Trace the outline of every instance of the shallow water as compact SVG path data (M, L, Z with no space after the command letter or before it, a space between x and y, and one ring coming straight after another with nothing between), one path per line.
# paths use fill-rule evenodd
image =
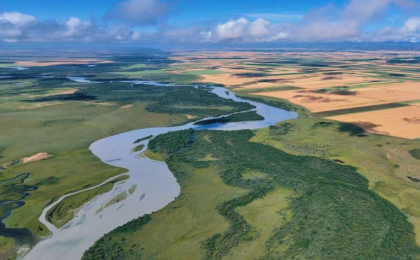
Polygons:
M136 130L102 139L97 141L90 146L91 151L104 162L111 165L128 169L129 180L116 184L113 190L98 197L83 206L72 221L59 230L46 220L46 212L64 198L73 195L71 194L65 196L44 210L39 220L52 231L52 236L38 243L23 259L28 260L69 260L80 259L86 250L105 234L135 218L157 211L172 202L180 193L180 187L175 178L165 163L154 161L138 155L142 153L146 148L136 153L131 153L131 149L139 144L143 144L147 147L149 140L134 144L135 140L151 135L155 136L167 132L193 128L195 129L230 130L255 129L264 128L282 121L298 117L296 113L272 107L261 103L244 100L236 97L233 92L221 87L215 87L210 90L221 97L231 99L240 102L247 102L255 106L257 112L266 119L260 121L238 122L225 124L221 123L197 126L192 123L174 127L165 127ZM105 208L105 205L122 192L126 194L126 199ZM154 82L138 81L130 81L135 84L144 84L164 86L173 86ZM92 82L83 78L75 77L69 79L85 83ZM136 187L133 193L133 187Z
M28 70L29 68L18 66L14 66L16 67L11 67L11 69L14 69L20 71L24 70Z
M24 228L16 228L8 227L2 222L11 215L12 211L21 207L25 205L24 199L30 195L29 191L30 192L39 189L35 186L29 186L24 184L26 179L30 176L30 173L24 173L19 175L12 178L3 180L1 183L10 182L14 182L19 180L20 181L11 185L12 188L19 186L21 188L16 190L20 191L19 192L20 198L16 200L6 200L0 201L0 207L5 207L7 208L0 217L0 235L9 238L13 238L18 245L23 245L27 244L32 246L36 244L39 239L34 235L28 229Z
M67 77L67 79L68 79L75 82L82 83L101 83L103 82L98 82L92 81L84 77Z

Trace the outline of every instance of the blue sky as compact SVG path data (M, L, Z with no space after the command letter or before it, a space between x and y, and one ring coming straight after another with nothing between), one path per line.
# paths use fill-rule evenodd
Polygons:
M302 0L298 1L282 0L265 0L255 1L233 0L64 0L0 0L0 40L10 42L31 41L40 42L44 41L95 42L99 41L138 42L201 42L221 43L304 42L367 42L395 41L416 42L420 39L420 0Z
M215 19L228 18L246 13L263 12L290 12L303 13L314 8L332 3L339 6L344 4L346 1L337 1L319 0L315 1L305 0L301 1L279 0L245 1L243 0L189 0L179 3L177 19L186 20ZM88 19L92 14L98 17L102 16L116 4L120 0L34 0L2 0L0 3L0 11L18 11L24 13L30 14L42 19L65 19L72 16Z

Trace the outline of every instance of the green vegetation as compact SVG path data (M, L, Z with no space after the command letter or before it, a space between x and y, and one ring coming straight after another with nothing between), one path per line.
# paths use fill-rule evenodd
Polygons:
M271 135L285 135L290 132L293 128L294 126L292 124L288 123L283 123L279 125L270 126L269 129L269 131Z
M413 149L408 152L415 158L419 160L420 160L420 148L416 148L418 149Z
M155 153L149 150L147 150L142 154L145 156L150 159L163 162L164 161L163 156L163 155L159 153Z
M292 111L298 113L300 117L307 117L310 113L308 110L303 107L291 103L285 100L277 99L279 98L263 97L256 97L251 94L248 94L238 93L237 96L243 98L257 102L263 103L268 105L289 111Z
M0 195L5 200L21 200L20 191L24 190L25 185L38 188L27 191L29 196L23 199L24 205L12 212L11 216L2 221L10 228L28 228L34 235L45 236L50 232L38 220L40 214L47 205L63 195L97 185L109 178L123 173L125 169L120 169L104 164L87 149L95 140L135 129L182 124L188 121L186 115L199 119L210 116L216 116L252 109L250 105L220 98L205 88L183 87L163 87L117 82L114 74L112 82L107 80L113 72L121 71L121 67L147 63L146 67L132 67L127 70L165 70L170 61L163 59L156 60L146 56L115 57L115 64L102 64L95 67L80 65L36 67L23 71L0 69L0 75L11 75L17 79L0 79L0 114L2 126L0 130L0 165L8 164L0 169ZM110 189L111 184L67 199L51 213L51 221L58 226L62 226L81 205L93 197ZM26 164L20 162L21 158L30 156L43 152L51 154L51 158ZM86 76L94 80L105 80L100 84L79 83L67 80L65 76ZM5 255L14 255L16 247L10 239L2 239L6 244L0 254ZM12 182L17 185L14 189L11 183L2 181L14 178L23 173L31 173L23 185L19 185L18 180ZM173 74L164 72L164 75L156 73L153 77L161 77L172 81ZM120 109L129 104L131 109ZM159 154L152 154L155 158L159 160ZM5 207L1 207L0 212L4 212ZM186 75L181 77L198 78Z
M190 130L185 130L173 132L171 135L160 135L150 141L148 145L148 149L155 153L173 153L177 152L191 144L195 139L193 129L188 129Z
M195 123L195 125L206 125L218 123L229 123L234 122L251 121L255 121L264 120L264 117L263 117L254 111L248 111L250 112L246 112L238 113L224 117L213 119L203 120Z
M5 147L0 158L0 163L10 162L40 152L47 152L54 155L51 159L25 165L17 165L10 168L3 174L3 179L24 172L33 172L34 176L27 180L29 186L52 177L56 178L56 185L44 185L39 187L38 196L27 197L25 206L13 212L12 216L5 220L10 227L29 227L34 233L45 235L48 231L39 224L37 216L51 199L69 192L82 189L87 185L95 185L114 175L121 174L123 170L104 165L86 149L94 141L107 136L139 128L175 124L185 123L185 113L194 115L198 117L213 116L248 109L252 106L222 99L204 89L196 89L192 87L178 88L162 88L146 86L138 86L138 91L134 91L130 84L100 84L90 84L91 89L84 84L67 83L62 81L47 81L47 85L40 83L28 89L29 93L37 89L39 93L45 93L44 89L52 85L59 88L68 85L82 88L80 91L96 97L96 102L86 101L82 102L64 101L53 95L54 99L42 100L27 102L28 96L25 89L20 89L21 95L20 106L31 106L30 109L7 111L1 112L2 122L9 127L0 129L0 147ZM135 103L135 108L127 110L117 109L126 103ZM169 112L177 116L172 116L162 113ZM58 102L50 106L46 106L51 102ZM31 129L30 133L22 130ZM91 174L82 174L87 171ZM32 108L33 104L38 105Z
M138 152L142 150L145 146L144 144L141 144L137 146L133 148L132 147L132 152Z
M420 57L410 57L406 58L399 58L389 59L387 62L391 64L416 64L420 63Z
M187 114L202 117L209 116L213 116L247 110L254 108L247 103L234 102L232 100L220 98L215 94L210 92L205 88L197 88L190 86L172 87L168 87L145 85L136 85L129 83L105 83L101 84L90 84L88 88L83 88L73 95L81 95L91 97L95 97L95 101L117 102L123 104L130 104L134 102L154 102L144 108L150 112L170 114ZM53 101L50 97L49 101Z
M358 126L352 124L344 123L338 123L339 126L337 130L341 132L349 133L350 136L359 136L365 133L365 130L362 128Z
M309 118L290 121L283 124L289 124L291 130L282 135L267 129L259 131L257 136L253 138L253 141L264 143L293 154L314 156L336 161L342 164L351 165L357 168L361 174L368 179L370 188L386 199L390 201L408 216L409 221L414 225L417 242L420 246L420 206L417 202L420 198L419 184L415 181L420 178L420 164L409 152L420 148L420 141L409 141L402 139L379 135L351 133L354 131L343 131L343 123L321 119ZM358 126L347 127L347 130L355 129L357 132Z
M375 111L395 108L408 106L408 104L400 103L390 103L386 104L368 106L344 109L329 111L314 113L313 115L317 117L329 117L342 115L346 114L357 113Z
M167 163L181 185L181 195L164 209L129 222L106 235L87 251L82 259L340 259L419 259L420 231L420 187L419 142L369 134L357 126L309 117L306 109L276 98L256 97L251 93L299 89L292 86L279 86L270 88L235 90L242 97L298 113L302 119L282 123L256 132L246 131L223 132L186 130L159 136L151 140L144 156ZM27 228L36 235L45 236L49 231L38 222L39 215L46 206L65 194L97 185L110 177L121 174L125 171L103 164L86 148L95 140L133 129L180 124L202 118L250 110L253 106L219 98L202 87L163 87L117 82L129 79L185 84L197 83L203 75L226 73L209 67L191 72L191 65L173 66L166 53L145 51L109 57L103 54L102 59L116 62L88 68L84 65L34 67L24 71L10 70L11 62L0 63L0 76L13 76L0 79L0 114L2 125L0 129L0 165L5 164L6 168L0 168L0 200L21 200L22 193L26 193L25 204L4 221L10 228ZM407 68L397 72L378 71L372 66L357 67L319 59L284 58L253 61L255 72L235 74L240 77L302 75L329 69L348 71L360 71L361 75L374 76L381 80L319 90L344 95L354 95L350 90L378 84L398 83L402 80L418 81ZM102 186L67 198L48 213L49 220L57 226L63 226L83 204L113 187L115 180ZM319 113L315 116L330 116L406 106L416 101L404 102ZM0 237L0 259L16 258L16 246L12 240ZM254 112L244 112L217 120L229 122L261 118ZM20 158L47 151L53 157L24 165ZM77 83L66 80L66 76L84 76L104 83L98 84ZM298 72L279 73L284 65L297 67ZM417 63L408 58L389 63ZM135 144L153 138L149 136L136 140ZM108 205L125 198L122 193ZM11 204L0 207L0 213L4 213ZM338 75L336 71L328 71L325 76ZM144 146L139 144L133 151L140 151Z
M12 240L14 239L8 238L0 237L0 257L5 260L15 260L17 255L15 250L16 246L14 241Z
M121 71L117 71L113 72L106 76L104 75L96 79L100 79L98 80L105 79L113 79L117 78L126 79L137 79L142 78L140 79L159 82L165 82L179 84L188 84L193 83L199 81L200 76L192 73L185 74L177 73L173 73L165 69L155 69L152 67L149 68L132 70Z
M113 187L115 183L125 180L129 177L125 175L113 180L97 188L82 192L64 199L54 207L47 213L47 217L48 221L55 225L55 226L59 228L64 226L67 222L71 220L78 209L91 200L95 197L103 193L110 191Z
M85 260L101 256L122 259L220 259L236 257L242 259L416 259L420 253L415 241L413 226L407 221L407 217L393 205L369 189L368 181L352 167L338 164L330 160L308 156L299 156L286 153L267 144L279 144L295 132L296 126L279 135L265 128L255 136L251 131L194 131L195 142L189 149L173 152L187 144L191 131L169 133L155 138L148 148L155 152L163 153L166 161L182 188L180 197L161 211L137 220L138 224L125 225L106 235L87 251L84 256ZM263 222L252 217L259 213L258 207L268 213ZM246 173L248 177L251 172L259 173L253 178L243 178ZM254 254L244 254L243 250L251 247ZM213 159L202 161L210 154ZM326 124L325 129L336 127ZM228 186L230 192L225 191Z
M98 242L96 247L93 248L85 254L82 258L82 260L91 259L121 259L121 253L123 250L118 243L114 243L109 248L109 243L107 243L101 238ZM109 235L114 235L116 236L120 234L128 233L132 233L133 230L141 230L142 227L148 223L151 219L150 215L144 215L143 217L133 220L122 226L110 232ZM137 259L141 259L141 253L138 253ZM103 247L104 244L107 247ZM125 239L122 240L125 241Z
M150 139L154 136L152 135L148 135L150 136L147 136L143 138L138 139L133 143L136 144L146 140Z

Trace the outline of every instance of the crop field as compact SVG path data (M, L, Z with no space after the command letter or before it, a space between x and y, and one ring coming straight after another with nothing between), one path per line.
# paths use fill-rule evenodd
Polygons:
M117 54L106 53L58 54L56 58L44 57L39 53L17 56L6 54L2 57L0 71L0 200L6 202L0 208L1 215L13 207L11 215L1 221L11 230L23 229L26 235L19 240L0 236L0 259L15 259L22 240L35 243L50 232L37 220L43 209L62 195L96 185L125 171L104 164L89 151L88 146L98 139L139 128L176 125L194 121L204 124L263 119L256 112L236 113L252 109L250 105L220 98L208 91L207 85L222 85L234 91L238 96L299 113L300 118L261 130L227 132L197 131L193 145L181 153L174 153L185 145L187 130L153 138L144 156L167 163L181 186L181 196L162 210L135 220L107 234L85 253L84 259L378 259L418 259L420 242L420 142L414 139L420 138L420 65L403 62L408 58L420 56L418 52L285 52L267 51L127 52ZM110 182L96 189L67 198L48 213L49 220L59 227L64 226L84 203L112 188L115 182ZM171 88L144 82L136 85L129 80L171 83ZM73 82L67 77L82 77L101 83ZM220 119L200 120L206 117L222 115L237 113Z
M271 97L285 100L306 108L316 116L328 117L328 114L334 115L336 110L347 113L340 113L340 117L329 117L333 119L356 124L374 133L379 133L411 139L420 138L419 125L412 120L412 116L420 99L420 66L410 63L405 63L406 59L418 57L419 52L388 52L384 51L346 52L264 52L223 52L211 51L213 52L180 53L171 58L182 63L175 63L170 66L177 68L177 73L200 76L199 82L221 84L239 93L245 93L256 96ZM379 119L392 113L395 124ZM206 68L200 73L196 73L195 67ZM394 110L404 105L414 106L410 108ZM388 108L371 111L375 107L379 107L383 106ZM358 114L364 112L368 106L370 114Z

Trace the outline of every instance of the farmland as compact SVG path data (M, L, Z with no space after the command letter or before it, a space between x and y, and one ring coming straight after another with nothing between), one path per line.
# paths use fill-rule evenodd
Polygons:
M0 258L15 259L24 240L35 244L50 231L38 221L42 210L63 195L98 185L109 178L122 174L126 170L106 165L91 153L89 146L99 139L137 129L177 125L198 121L199 125L264 119L248 104L220 98L209 91L208 85L225 86L238 96L298 113L301 117L260 130L224 132L187 130L159 136L140 136L133 140L133 153L144 148L143 141L150 140L148 149L142 156L166 162L181 187L181 195L160 211L135 219L104 236L84 254L84 259L394 259L415 259L419 257L420 233L420 179L419 142L420 66L403 61L420 55L416 52L362 51L358 52L262 51L239 51L141 52L61 54L58 58L41 58L36 54L17 58L12 53L4 55L0 72L0 111L2 126L0 130L0 196L3 203L0 214L12 208L11 215L1 221L11 229L24 229L26 234L22 239L0 236ZM67 198L47 213L49 221L58 227L64 226L84 204L112 189L116 180L99 187ZM74 82L67 77L82 77L88 81ZM27 66L27 70L14 70L12 66ZM170 83L170 88L158 83Z

